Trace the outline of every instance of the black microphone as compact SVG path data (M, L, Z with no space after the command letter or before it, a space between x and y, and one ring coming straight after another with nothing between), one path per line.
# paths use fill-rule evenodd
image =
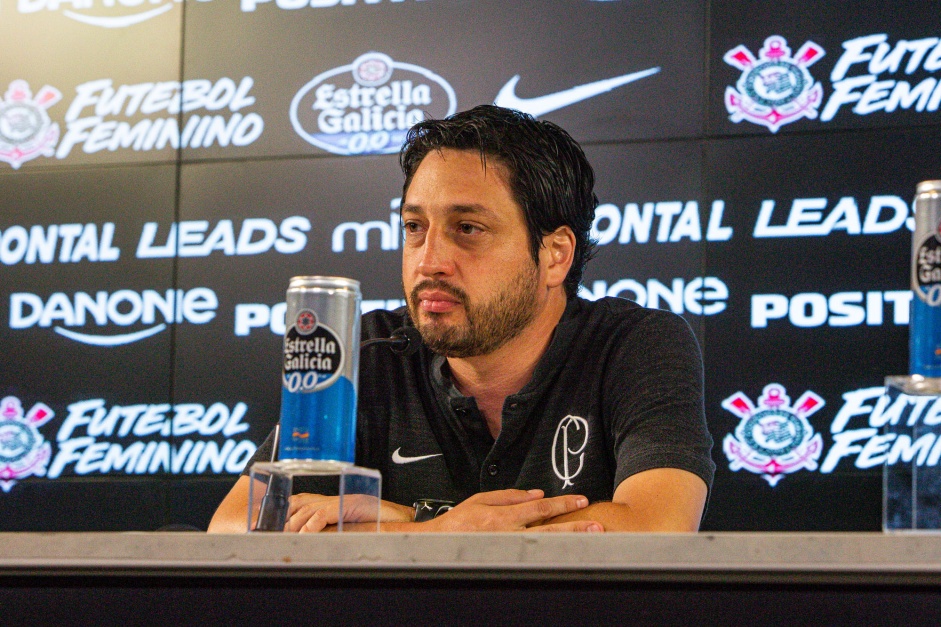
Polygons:
M269 478L268 488L260 504L260 509L255 531L262 531L283 532L288 517L292 482L289 476L277 474L272 474Z
M392 351L405 357L412 355L418 351L422 342L421 336L418 330L413 327L401 327L392 332L390 338L378 338L365 341L361 343L361 349L371 345L382 344L387 344Z

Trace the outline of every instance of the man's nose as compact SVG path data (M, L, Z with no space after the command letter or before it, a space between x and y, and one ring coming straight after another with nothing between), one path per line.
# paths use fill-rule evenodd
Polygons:
M432 277L437 276L450 276L454 271L453 255L449 244L444 234L439 229L429 229L424 241L418 266L418 271L424 276Z

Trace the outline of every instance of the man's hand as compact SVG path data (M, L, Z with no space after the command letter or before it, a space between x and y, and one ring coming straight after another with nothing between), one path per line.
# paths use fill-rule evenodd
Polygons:
M298 532L305 533L320 532L330 525L336 525L339 521L339 497L303 493L291 496L288 517L285 527L285 532ZM377 498L361 494L349 494L344 496L344 523L376 523ZM379 522L412 522L415 513L412 508L385 501L379 501Z
M545 498L542 490L522 490L508 489L476 494L456 506L448 512L426 523L419 523L428 531L451 532L484 531L598 531L604 531L603 526L596 521L589 520L542 524L549 519L588 507L588 500L585 496L573 495Z

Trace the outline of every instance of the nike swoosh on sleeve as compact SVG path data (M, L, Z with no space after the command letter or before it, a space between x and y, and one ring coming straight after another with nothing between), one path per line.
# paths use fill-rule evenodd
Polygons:
M424 456L407 457L400 455L401 446L392 453L392 461L397 464L405 464L419 461L443 455L441 453L437 454L424 455Z
M534 98L519 98L515 93L515 87L520 79L519 75L514 76L501 88L493 103L498 106L515 109L537 117L609 91L621 86L655 74L660 71L660 66L621 76L581 85L562 91Z

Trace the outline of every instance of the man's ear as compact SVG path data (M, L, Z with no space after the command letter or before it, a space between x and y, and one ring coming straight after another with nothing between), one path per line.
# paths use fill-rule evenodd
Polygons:
M557 287L563 283L573 262L575 247L575 236L571 228L567 226L561 226L553 232L544 236L542 240L543 245L540 251L540 259L546 274L548 287Z

